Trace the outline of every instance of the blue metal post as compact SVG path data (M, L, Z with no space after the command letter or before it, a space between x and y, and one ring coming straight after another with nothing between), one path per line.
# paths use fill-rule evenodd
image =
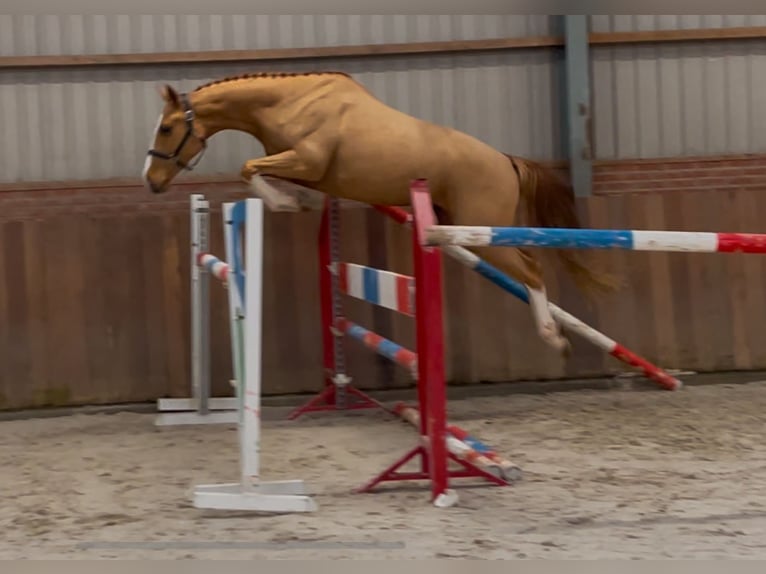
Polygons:
M575 195L582 197L592 195L592 153L591 130L590 79L588 30L588 15L564 15L565 48L565 69L566 117L570 171Z

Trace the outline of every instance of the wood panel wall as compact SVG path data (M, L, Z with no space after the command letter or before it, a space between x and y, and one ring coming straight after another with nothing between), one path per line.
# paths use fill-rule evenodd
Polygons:
M189 233L187 192L182 190L161 198L150 197L142 188L116 190L92 190L49 201L28 195L0 197L0 408L152 401L163 396L188 396L189 379ZM549 274L550 297L559 305L662 366L702 371L766 369L766 308L761 288L766 282L766 258L755 255L637 253L599 252L600 259L625 279L623 292L588 306L566 277L556 271ZM592 376L624 370L622 365L575 338L573 358L566 365L537 339L526 305L445 257L447 367L450 380L469 383ZM319 214L268 214L266 218L264 361L265 393L314 392L322 383L316 244ZM593 197L579 203L586 227L766 232L766 195L761 188L722 191L684 190ZM408 273L412 269L408 233L369 208L343 210L343 259ZM377 388L410 384L407 376L353 341L347 341L349 370L358 387ZM214 392L227 395L231 370L224 290L213 281L211 292ZM410 347L415 339L410 319L348 299L348 317ZM213 185L202 190L213 201L212 252L223 255L220 203L237 195Z

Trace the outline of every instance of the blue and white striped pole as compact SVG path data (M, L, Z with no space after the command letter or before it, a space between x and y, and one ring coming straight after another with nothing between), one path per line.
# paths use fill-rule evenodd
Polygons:
M644 251L683 252L721 252L766 253L766 234L695 232L546 228L516 227L458 226L434 225L425 230L425 240L428 245L534 247L568 249L614 249Z

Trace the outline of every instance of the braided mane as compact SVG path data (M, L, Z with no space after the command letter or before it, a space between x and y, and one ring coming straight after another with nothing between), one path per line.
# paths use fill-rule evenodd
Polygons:
M310 72L264 72L244 74L226 77L206 83L195 88L194 93L208 87L239 80L270 78L279 78L328 75L338 75L350 77L347 73L335 71L314 71Z

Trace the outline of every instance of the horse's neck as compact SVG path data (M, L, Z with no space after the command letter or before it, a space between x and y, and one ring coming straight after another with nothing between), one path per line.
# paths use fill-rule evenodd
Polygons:
M191 104L204 128L208 137L219 131L231 129L247 132L257 136L259 129L259 111L275 105L280 99L279 91L275 89L274 82L261 82L255 80L247 82L226 84L218 86L211 86L191 94Z

